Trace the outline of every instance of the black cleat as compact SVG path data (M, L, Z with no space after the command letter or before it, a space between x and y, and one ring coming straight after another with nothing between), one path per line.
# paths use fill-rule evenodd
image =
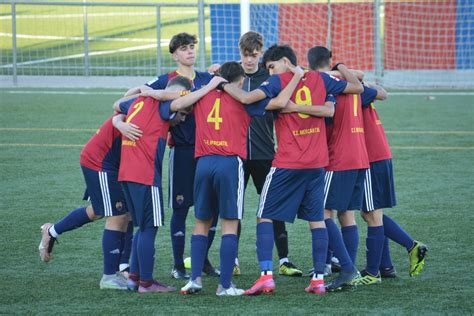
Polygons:
M390 267L392 268L380 268L380 274L382 278L396 278L397 276L396 271L394 267Z

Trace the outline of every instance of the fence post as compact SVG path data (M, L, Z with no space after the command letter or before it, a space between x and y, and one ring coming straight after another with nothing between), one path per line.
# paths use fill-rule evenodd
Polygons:
M90 69L89 50L88 29L88 27L87 6L85 5L83 7L83 14L84 34L84 73L85 77L90 75ZM83 0L83 3L86 4L87 0Z
M157 48L157 75L158 77L161 73L161 6L157 4L156 9L156 30Z
M374 68L375 76L375 81L379 84L382 80L383 67L382 54L382 43L381 16L380 18L381 12L381 8L383 0L375 0L374 5L375 5L374 12L374 48L375 70Z
M332 40L331 26L332 24L332 17L331 0L328 0L327 3L327 38L326 47L330 50L331 50Z
M199 49L200 69L201 71L205 71L206 56L205 55L206 50L205 49L205 15L204 4L204 0L198 0L198 13L199 35Z
M12 4L12 9L11 7L12 13L12 48L13 58L12 62L13 78L13 85L16 86L18 85L17 70L17 52L16 31L16 5L13 1Z

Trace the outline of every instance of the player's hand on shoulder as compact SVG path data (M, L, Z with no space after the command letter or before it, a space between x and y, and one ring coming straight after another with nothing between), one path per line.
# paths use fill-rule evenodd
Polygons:
M211 90L215 89L220 84L228 81L223 78L218 76L214 76L216 77L213 77L206 87Z
M301 78L304 76L304 69L299 66L296 66L290 65L289 68L290 71L295 75Z
M213 74L217 73L221 65L219 64L213 64L209 66L207 70L208 70L209 73Z

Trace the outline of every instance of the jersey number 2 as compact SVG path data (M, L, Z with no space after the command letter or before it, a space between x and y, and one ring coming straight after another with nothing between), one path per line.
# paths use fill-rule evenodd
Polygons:
M127 116L126 122L130 122L135 115L141 110L144 104L144 102L142 101L137 103L133 106L134 110L128 117Z
M214 123L214 126L215 130L220 130L220 125L223 121L222 117L218 116L220 115L220 98L217 98L211 110L208 115L207 120L208 123Z

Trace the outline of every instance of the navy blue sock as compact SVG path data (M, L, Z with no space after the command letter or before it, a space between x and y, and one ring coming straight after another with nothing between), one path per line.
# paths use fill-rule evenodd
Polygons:
M414 241L408 233L397 223L389 217L383 214L383 221L385 236L386 236L397 243L405 247L409 251L413 247Z
M85 224L92 222L89 218L86 211L86 207L81 207L72 211L58 222L54 224L54 228L57 233L61 234L65 232L73 230L82 226Z
M132 246L130 262L130 273L132 273L138 276L139 276L139 266L138 261L139 263L138 256L138 243L140 232L140 230L137 230L133 237L132 242Z
M192 276L192 280L194 280L198 277L201 277L205 259L205 256L207 252L208 237L203 235L195 235L193 234L191 238L191 250Z
M384 245L381 258L380 269L387 268L393 268L393 264L391 259L390 250L389 240L386 236L384 239Z
M149 281L153 280L153 272L155 260L155 240L158 229L158 227L147 227L140 231L139 239L137 243L137 247L138 261L140 273L140 281Z
M357 225L352 225L350 226L342 227L341 230L345 246L354 266L356 266L357 253L359 240L359 235Z
M122 250L120 260L120 265L129 265L132 246L133 232L133 223L134 222L130 221L127 228L127 231L124 233L123 238Z
M120 249L122 248L123 237L124 233L123 232L104 229L103 234L102 242L103 258L103 265L104 263L103 273L107 275L112 275L119 271L120 253L121 253Z
M270 222L262 222L257 224L257 230L256 247L257 255L261 271L273 271L273 263L272 261L273 257L272 253L274 241L273 224Z
M337 226L334 222L332 218L325 219L325 222L329 238L329 246L332 250L334 254L338 259L341 265L342 271L347 272L351 272L354 270L354 266L343 241L342 236Z
M328 249L326 259L326 264L331 264L332 262L333 252L328 246Z
M230 287L231 280L233 272L234 265L235 259L237 252L237 248L238 240L236 234L226 234L221 237L220 256L220 284L226 289Z
M381 259L384 243L385 238L384 233L384 226L377 226L375 227L368 227L366 242L366 261L367 259L366 271L375 276L378 274L381 261Z
M170 231L174 262L174 266L178 268L184 269L183 255L185 247L186 225L186 220L189 208L182 208L178 209L173 209L173 212L170 224Z
M324 272L326 261L328 249L328 233L326 228L317 228L311 229L312 239L312 251L313 265L315 274L324 274Z
M209 250L213 243L213 239L214 240L217 228L218 216L216 216L218 215L214 216L213 221L210 228L208 232L208 242L206 251L205 256L206 261L210 262L209 261L208 258L208 254Z

